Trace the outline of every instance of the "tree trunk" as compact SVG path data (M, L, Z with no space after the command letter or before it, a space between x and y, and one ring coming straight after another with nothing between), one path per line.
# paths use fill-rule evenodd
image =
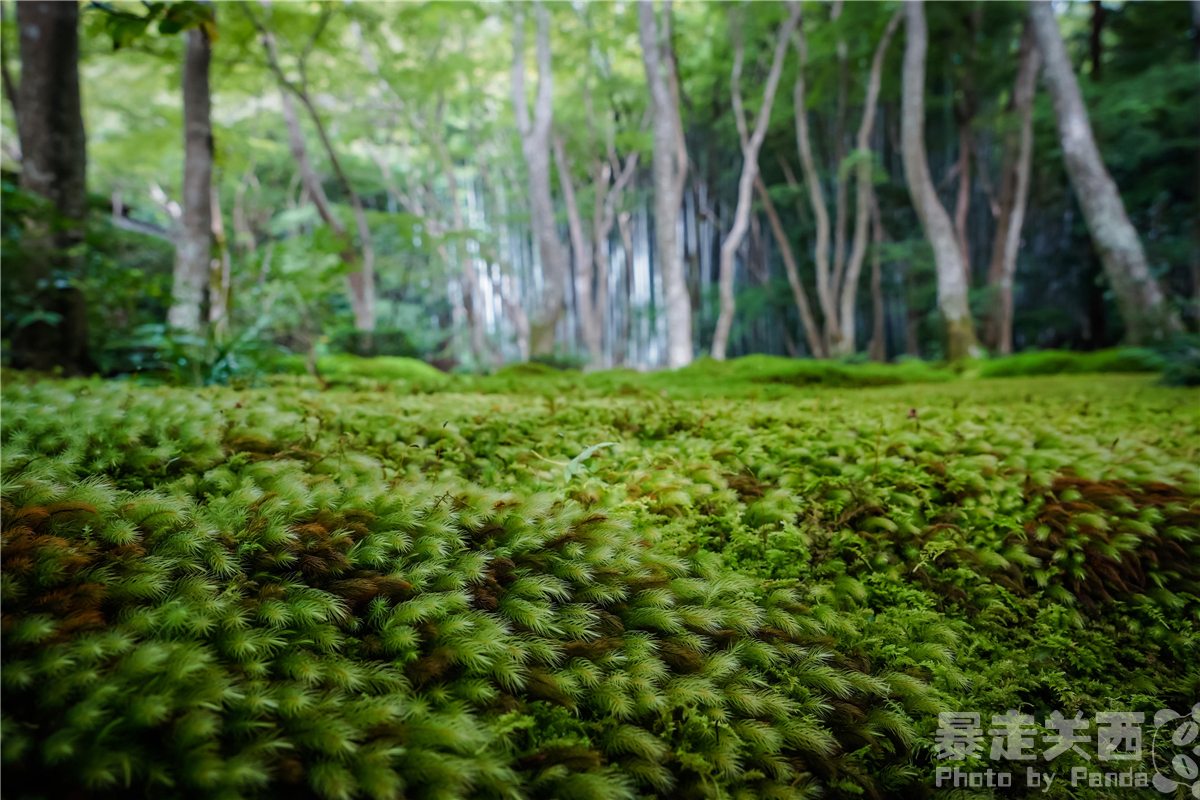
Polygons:
M853 245L841 288L839 317L840 321L840 333L836 355L851 355L856 351L856 325L855 314L858 285L866 250L873 187L872 183L873 161L870 144L881 85L883 64L889 44L900 22L901 14L898 10L891 18L876 48L869 75L862 122L856 139L856 206Z
M479 274L473 257L466 249L464 242L460 239L454 243L464 307L468 329L469 345L477 366L487 368L490 364L490 355L483 311L483 293ZM439 110L436 116L437 127L432 133L432 142L446 180L451 212L451 224L455 232L461 233L467 230L458 197L458 185L453 161L441 130L443 104L439 103ZM454 268L448 262L447 268Z
M537 24L536 44L538 71L538 86L532 120L529 113L525 84L525 18L523 8L518 4L514 17L512 84L514 108L530 182L531 222L539 250L545 284L539 312L531 322L531 354L547 355L553 352L555 344L555 331L564 303L567 257L555 227L550 178L552 107L553 82L549 36L549 15L544 6L536 2L535 13Z
M808 298L799 274L798 266L788 237L761 176L756 175L756 187L760 200L765 210L783 259L787 276L805 333L810 353L816 358L825 358L824 342L811 310Z
M822 189L816 171L807 121L805 68L807 64L807 45L802 25L798 25L795 40L799 63L793 91L793 106L797 136L797 142L803 175L815 217L816 236L814 262L818 302L824 317L825 343L821 351L828 354L837 343L831 341L840 329L837 323L837 304L830 278L830 222ZM792 177L788 169L789 182Z
M627 361L627 353L632 327L632 309L634 253L631 219L631 213L626 211L619 214L617 218L617 223L624 256L625 267L623 271L625 306L625 312L619 332L620 337L615 348L619 366Z
M183 184L183 222L177 242L172 291L172 304L168 312L168 323L174 328L193 333L200 329L202 317L201 310L209 277L212 252L212 197L213 141L210 116L209 67L211 55L211 44L205 31L201 27L188 31L183 82L185 160Z
M24 325L11 335L12 366L43 371L60 368L67 374L79 374L94 368L88 355L86 301L78 287L56 288L55 272L78 276L83 270L83 256L74 254L84 240L86 209L86 140L81 109L78 67L78 4L73 2L24 2L16 4L21 62L17 123L22 155L21 186L51 202L57 219L34 222L25 237L30 263L22 284L39 311L60 316L56 324L42 319Z
M356 331L363 335L363 343L368 346L376 324L376 312L374 278L374 251L369 227L363 206L341 165L321 118L312 102L308 92L305 61L327 21L328 15L325 11L304 53L298 60L299 84L289 81L280 67L274 37L243 5L243 9L259 32L268 57L268 64L281 88L283 111L289 134L289 143L305 188L322 218L347 243L340 255L344 263L352 270L346 277L347 287L354 313ZM344 224L333 212L309 159L303 135L291 95L303 104L313 124L337 180L353 209L358 236L361 264L356 256L354 245Z
M872 196L871 213L873 237L871 283L873 322L873 331L869 346L869 357L874 361L883 363L887 361L885 308L882 287L882 250L884 239L881 217L877 203Z
M739 30L735 30L735 52L731 80L732 108L740 138L743 157L743 166L738 186L738 200L731 229L721 247L719 281L721 308L712 345L712 357L719 361L725 359L729 335L735 311L734 285L735 253L741 245L749 222L755 179L758 173L758 155L765 136L789 41L800 17L800 3L789 3L790 15L782 26L774 50L773 58L753 131L748 133L740 90L740 81L744 55L744 45Z
M965 17L963 21L970 38L970 45L962 73L961 100L956 106L955 113L959 137L958 186L954 218L955 231L962 257L966 283L969 289L972 279L971 255L968 227L972 182L971 178L972 126L978 107L974 82L974 68L977 56L977 35L982 23L983 4L975 4L971 14Z
M1045 64L1043 74L1053 102L1059 136L1069 177L1107 276L1112 286L1126 326L1126 338L1130 343L1139 344L1163 339L1181 330L1178 317L1168 307L1161 288L1150 272L1141 242L1127 215L1117 187L1105 168L1095 141L1077 80L1068 59L1051 4L1031 3L1029 11L1039 49Z
M693 357L691 300L688 292L683 263L677 241L677 224L687 172L687 155L681 120L674 56L670 38L671 6L669 0L663 3L664 41L660 43L655 11L651 0L638 0L639 35L653 110L654 140L653 165L656 252L663 277L667 321L668 367L677 368L688 365Z
M592 364L599 365L602 360L601 322L594 303L592 286L594 262L591 243L585 233L561 136L553 139L553 151L568 217L568 225L575 266L575 293L582 335Z
M848 219L848 187L846 178L843 174L843 164L847 156L846 142L847 97L849 87L848 50L845 40L839 31L836 44L838 71L834 140L835 211L833 264L830 289L833 303L837 306L846 264L846 231ZM841 322L836 312L834 317L826 319L831 355L846 353L846 346L841 340ZM844 0L835 0L831 12L831 20L836 28L844 6ZM848 346L853 352L853 342Z
M1031 27L1027 24L1022 36L1018 73L1013 93L1012 110L1020 117L1019 141L1015 163L1009 163L1008 149L1010 136L1006 133L1006 174L1001 177L1008 187L1001 190L1001 211L997 227L994 251L999 250L999 264L997 269L995 254L988 281L996 290L996 308L989 320L989 344L1002 355L1011 355L1013 342L1013 285L1030 180L1033 142L1032 110L1039 64L1039 56Z
M209 321L213 326L215 335L221 339L228 332L232 285L232 264L220 205L219 192L215 185L210 190L210 211L212 223L213 256L210 262L209 291L210 300Z
M903 69L902 132L903 160L909 191L926 236L932 247L936 263L938 304L945 325L947 357L952 360L980 354L970 312L962 256L950 218L937 196L928 165L924 140L924 105L925 61L928 44L928 36L922 0L913 0L905 4L907 38Z

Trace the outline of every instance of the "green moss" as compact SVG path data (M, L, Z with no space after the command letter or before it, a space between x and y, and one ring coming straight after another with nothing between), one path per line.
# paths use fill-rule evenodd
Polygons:
M1200 687L1194 649L1198 634L1200 392L1156 387L1153 376L1054 376L967 381L919 362L873 368L756 357L665 373L530 374L520 369L478 380L444 376L446 390L429 394L380 390L378 376L323 393L305 379L286 378L278 388L185 390L92 381L31 381L5 374L2 419L0 725L7 793L14 797L169 795L264 797L590 797L743 796L914 797L932 786L932 737L938 710L1045 714L1189 707ZM900 374L912 381L850 389L830 382ZM717 374L730 397L699 396Z

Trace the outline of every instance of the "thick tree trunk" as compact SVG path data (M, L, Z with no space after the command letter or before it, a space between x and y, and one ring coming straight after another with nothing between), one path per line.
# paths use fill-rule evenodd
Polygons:
M806 104L806 85L807 45L802 25L797 27L795 42L799 62L793 92L793 105L798 149L805 183L814 214L816 231L814 261L818 302L824 319L825 343L822 349L827 355L837 345L833 340L840 329L837 323L837 302L830 278L830 222L822 189L816 171L808 127ZM789 169L788 178L792 180Z
M200 330L205 289L209 283L210 263L212 255L212 198L213 142L210 115L209 65L211 57L211 44L203 28L188 30L183 83L185 161L183 183L183 224L177 241L172 290L172 304L168 312L168 322L172 327L189 332Z
M86 138L82 120L78 68L78 7L77 3L23 2L16 5L22 67L18 95L14 100L22 155L21 187L50 201L57 219L37 221L26 234L25 241L30 263L23 281L24 289L34 300L37 310L60 316L57 323L40 320L25 325L12 334L12 366L44 371L61 368L65 374L80 374L94 368L88 355L86 302L79 288L55 288L55 272L78 276L83 269L83 256L71 253L83 243L86 211Z
M1053 102L1060 141L1068 174L1107 276L1112 286L1125 323L1127 341L1137 344L1164 339L1182 329L1178 318L1168 307L1161 288L1150 272L1141 242L1127 215L1117 187L1105 168L1095 141L1078 83L1064 46L1052 6L1047 3L1031 3L1029 11L1039 49L1045 64L1043 74Z
M744 54L744 44L738 31L736 35L735 52L731 81L732 104L742 148L743 166L738 186L738 200L731 229L721 247L719 281L721 308L712 345L712 358L724 361L735 310L734 285L735 255L745 235L749 220L755 180L758 173L758 155L765 137L775 94L777 90L789 41L800 17L800 3L789 3L790 14L780 30L758 115L752 132L748 133L740 90L740 83Z
M653 164L656 251L663 278L667 321L668 367L676 368L688 365L693 358L691 298L688 293L683 261L677 243L677 224L687 172L687 155L681 119L673 51L670 39L671 6L669 0L663 3L664 41L660 43L655 11L651 0L638 0L639 33L644 66L652 102L654 135Z
M1004 174L1002 178L1000 209L993 252L993 262L989 272L989 284L994 287L996 307L989 318L988 339L990 345L1003 355L1011 354L1013 343L1013 286L1031 173L1033 138L1032 114L1039 58L1031 26L1026 25L1021 42L1020 58L1011 109L1019 118L1020 128L1015 137L1006 133ZM1014 159L1009 152L1011 139L1019 139Z
M765 210L784 263L787 276L805 333L810 353L816 358L825 358L824 342L812 312L806 291L801 280L797 263L787 235L760 174L756 178L756 187L760 200Z
M529 113L525 84L525 18L523 9L519 4L514 16L512 84L514 108L530 182L531 222L540 253L544 286L539 312L531 322L531 351L533 355L548 355L554 351L556 326L564 304L567 257L555 227L550 176L553 77L549 36L549 14L541 3L535 3L538 86L532 120Z
M862 122L856 138L856 206L853 244L841 288L839 313L840 333L836 355L850 355L856 351L856 327L855 314L858 286L866 251L873 189L872 181L873 161L870 144L881 85L883 64L888 47L901 19L901 12L897 11L890 20L876 48L869 74Z
M929 170L924 141L924 105L925 63L928 41L923 2L914 0L905 4L907 38L903 68L902 145L904 167L910 194L922 226L934 252L938 289L938 305L945 325L946 337L946 356L952 360L980 354L969 307L963 260L953 226L937 195Z

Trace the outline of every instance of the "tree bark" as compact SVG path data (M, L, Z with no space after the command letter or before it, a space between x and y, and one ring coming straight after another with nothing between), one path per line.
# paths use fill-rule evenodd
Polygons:
M183 81L184 129L185 161L183 183L183 218L180 235L177 240L172 289L172 304L168 312L168 322L171 327L193 333L200 330L202 318L201 309L209 276L212 253L212 198L213 142L210 114L209 66L211 58L211 43L202 27L188 30Z
M849 355L855 353L856 337L856 325L855 314L858 285L867 247L871 202L873 191L872 174L874 165L870 144L881 86L883 64L888 47L901 19L901 12L897 11L890 20L876 48L869 74L863 117L856 139L856 206L853 244L841 289L839 314L840 326L837 355Z
M755 176L755 184L760 200L765 210L784 263L787 276L805 333L810 353L816 358L825 358L824 342L812 312L806 291L800 277L798 267L789 239L760 174Z
M218 190L213 185L210 189L210 212L212 223L213 256L210 261L209 292L210 299L209 320L217 337L221 338L228 332L232 285L232 261L226 237Z
M1016 137L1006 133L1004 167L1007 174L1002 175L1001 206L993 252L993 262L989 272L989 283L994 287L996 306L988 321L988 343L1002 355L1012 354L1013 285L1030 180L1033 142L1032 110L1039 64L1039 55L1031 26L1027 24L1022 36L1018 72L1012 98L1011 111L1018 115L1021 127ZM1019 138L1015 159L1009 159L1010 139Z
M568 217L568 226L575 266L575 295L583 338L593 364L599 364L602 358L601 322L594 303L592 287L595 263L593 258L592 245L585 233L561 137L553 137L553 153L557 168Z
M905 4L907 38L903 65L902 144L904 168L909 191L926 236L932 247L936 264L938 305L945 325L947 357L952 360L980 355L970 311L962 256L950 218L938 197L929 171L924 140L924 104L925 62L928 45L928 36L922 0L913 0Z
M654 145L652 171L654 184L655 234L659 266L662 271L666 306L669 368L676 368L688 365L693 357L691 298L688 293L683 261L677 244L677 225L688 168L686 147L683 132L673 50L670 39L671 7L669 0L663 3L663 42L659 41L658 25L652 0L638 0L639 36L653 111Z
M531 354L548 355L554 351L556 326L564 304L567 257L555 227L550 178L552 107L553 81L549 35L549 15L543 5L535 3L538 85L532 119L529 113L525 84L525 17L523 7L518 5L514 14L512 84L514 109L524 157L529 174L532 225L541 258L544 287L539 312L531 322Z
M22 156L21 187L46 199L53 206L56 219L34 221L26 235L29 263L22 287L33 300L35 310L58 317L57 323L44 318L25 324L13 333L11 340L13 367L46 371L60 367L65 374L78 374L93 369L88 353L86 303L78 287L56 288L55 272L78 276L83 269L82 256L75 254L84 239L86 210L86 139L81 110L78 63L78 4L73 2L24 2L16 4L22 69L15 107L20 109L17 120Z
M836 346L835 340L839 327L837 323L837 304L830 278L830 222L822 189L816 171L811 144L807 119L805 70L807 63L807 45L802 26L798 24L794 40L799 62L793 92L793 103L798 149L804 178L815 217L816 236L814 262L818 303L824 318L825 342L822 351L827 354Z
M1058 131L1068 175L1080 205L1106 274L1113 288L1126 328L1126 339L1134 345L1163 339L1181 330L1178 316L1168 308L1161 288L1149 270L1143 246L1127 215L1117 187L1105 167L1095 141L1077 80L1067 55L1051 4L1031 3L1029 12L1044 65L1043 74L1053 103Z
M870 212L873 237L871 281L873 324L873 330L868 349L871 360L882 363L887 361L885 308L882 287L882 250L884 239L881 216L876 198L872 195Z
M735 311L734 283L735 255L743 240L749 222L755 179L758 173L758 155L765 137L775 94L777 90L789 41L800 17L800 3L789 3L789 16L782 26L777 39L761 105L752 132L748 131L741 97L740 82L744 56L744 45L739 30L735 27L735 52L731 80L732 108L739 134L743 157L743 166L738 186L738 200L731 229L721 247L719 281L721 308L712 345L712 357L718 361L725 360L729 336Z
M959 136L958 188L954 217L955 231L962 257L965 279L969 288L972 277L970 246L968 227L972 182L971 175L971 159L973 147L972 126L978 107L974 82L974 68L977 57L977 44L976 37L982 24L983 4L975 4L972 13L963 20L971 41L962 73L961 100L956 106L955 113Z
M483 310L483 292L479 273L474 260L460 239L454 243L467 323L470 350L478 365L485 368L491 365ZM434 117L435 127L430 138L446 180L451 212L451 225L457 234L468 230L459 204L457 179L453 161L442 130L444 104L439 101ZM447 267L454 268L448 262Z
M268 65L281 88L285 121L288 127L290 147L298 165L305 189L312 199L321 217L347 244L339 256L352 271L347 275L346 282L355 318L355 327L368 346L376 325L376 313L373 244L364 208L341 165L321 118L309 95L306 67L306 60L324 29L330 12L324 9L302 54L297 59L299 82L295 83L287 79L280 66L274 37L252 13L246 3L240 6L259 33L268 58ZM303 104L315 128L335 177L351 205L356 223L360 261L346 227L332 211L320 182L307 157L307 149L291 95Z
M848 187L846 178L843 174L843 164L847 156L846 143L847 98L849 86L848 50L844 37L839 31L836 44L838 71L834 140L835 211L833 265L831 281L831 293L836 307L846 265L846 233L848 218ZM846 351L841 341L841 326L837 314L831 319L827 319L827 328L831 323L834 328L830 331L831 353L835 354ZM844 7L844 0L835 0L831 12L831 20L836 28Z

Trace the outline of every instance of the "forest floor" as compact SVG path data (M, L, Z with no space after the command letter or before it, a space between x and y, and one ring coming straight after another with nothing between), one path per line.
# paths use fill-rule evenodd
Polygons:
M120 796L130 787L217 797L806 797L938 795L936 768L1010 770L1013 785L996 796L1133 797L1138 789L1071 784L1072 769L1155 773L1151 720L1162 707L1187 713L1200 695L1200 390L1162 388L1154 375L1110 374L971 379L923 365L790 367L762 357L672 373L553 374L529 365L479 380L412 372L402 361L385 377L323 371L349 388L319 391L311 378L279 377L271 388L165 388L124 382L33 380L7 374L3 394L3 761L9 797ZM1144 712L1146 745L1139 761L1098 761L1096 723L1076 749L1030 763L991 758L993 715L1029 713L1032 754L1050 749L1049 715ZM962 761L936 758L940 712L979 714L982 749ZM1058 779L1031 787L1027 766Z

